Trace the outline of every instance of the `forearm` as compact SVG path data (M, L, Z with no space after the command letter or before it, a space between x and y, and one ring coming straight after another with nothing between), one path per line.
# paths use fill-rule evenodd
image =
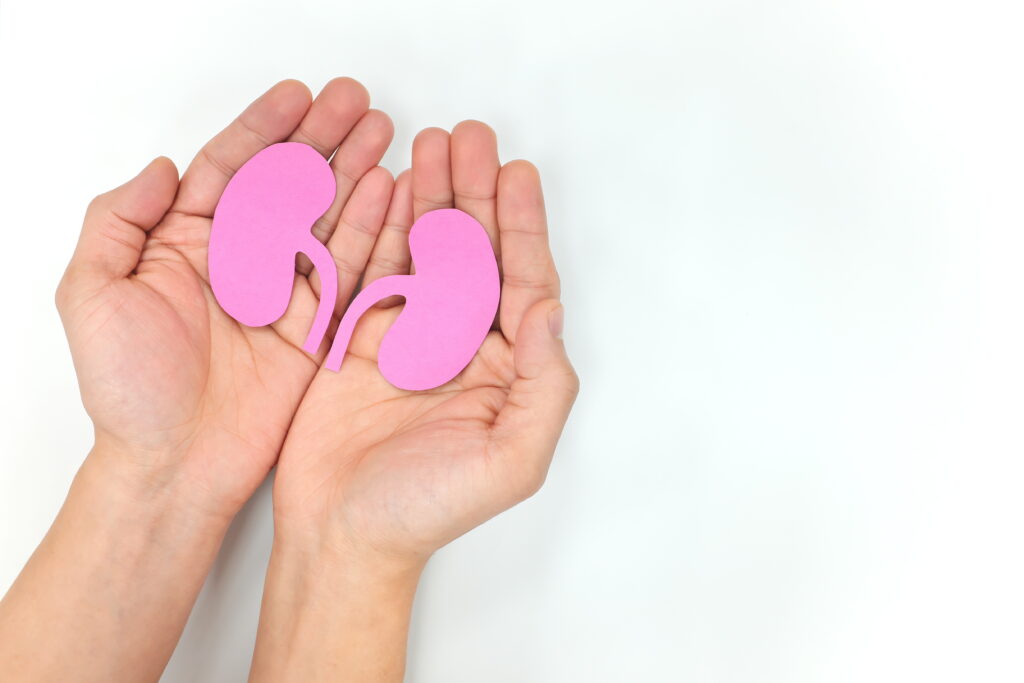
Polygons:
M422 568L420 564L397 564L357 553L293 543L282 539L279 534L276 538L268 570L250 682L277 682L359 681L363 683L385 683L403 680L409 623L415 591Z
M189 497L171 481L143 482L108 454L94 449L76 476L66 500L50 530L0 604L0 680L65 681L157 681L179 637L228 524L228 518L215 517L184 502Z

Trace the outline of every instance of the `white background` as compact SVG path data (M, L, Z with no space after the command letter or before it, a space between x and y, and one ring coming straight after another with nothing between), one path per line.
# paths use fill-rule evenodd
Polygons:
M0 0L0 553L0 592L6 589L50 523L91 440L52 297L90 197L124 181L161 153L184 167L197 148L273 81L295 76L316 90L336 74L356 76L396 122L396 140L384 163L396 173L408 164L410 139L421 127L480 117L498 129L502 158L529 157L543 172L567 315L567 341L584 386L543 492L438 553L424 577L414 616L408 681L447 683L677 681L1019 681L1024 679L1024 538L1024 272L1022 16L1019 2L878 0L683 1L337 2L190 0L147 2ZM271 532L268 485L236 520L164 679L169 682L242 681L247 673Z

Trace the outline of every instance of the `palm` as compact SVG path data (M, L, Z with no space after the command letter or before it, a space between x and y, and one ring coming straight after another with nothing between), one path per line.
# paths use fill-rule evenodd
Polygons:
M340 373L321 371L313 381L294 420L274 491L279 515L319 522L338 517L358 536L384 548L429 552L437 543L451 541L453 521L457 529L469 529L511 504L499 494L504 483L488 479L492 427L508 395L514 373L511 348L500 332L491 332L473 361L454 381L432 390L413 393L395 388L382 378L373 353L396 310L372 310L361 320Z
M78 354L85 359L81 372L107 379L103 384L83 382L86 404L98 427L128 443L155 449L167 446L187 454L203 452L203 461L194 463L199 485L236 500L257 486L275 460L291 418L318 364L274 328L247 328L230 319L215 302L205 276L205 246L187 244L188 235L208 235L210 219L171 213L148 234L134 278L116 281L87 305L96 306L95 314L72 318L82 328L74 331L79 338L96 341L96 348ZM118 387L116 394L105 390L112 385Z
M138 282L164 301L163 318L177 321L178 335L167 335L178 349L162 363L167 372L166 386L175 396L166 396L166 410L173 410L172 403L190 405L211 415L210 429L221 432L226 438L246 443L251 450L278 452L287 424L319 363L300 348L295 337L284 332L282 327L251 328L241 325L224 313L213 297L207 278L205 245L181 243L181 237L190 233L201 235L209 234L211 220L204 217L191 217L171 214L150 233L137 270ZM179 372L177 382L171 379L175 369L191 361L190 352L198 348L216 362L199 363L206 373L196 373L199 383ZM300 281L295 308L307 308L311 296L306 283ZM190 221L197 225L191 230L180 225Z

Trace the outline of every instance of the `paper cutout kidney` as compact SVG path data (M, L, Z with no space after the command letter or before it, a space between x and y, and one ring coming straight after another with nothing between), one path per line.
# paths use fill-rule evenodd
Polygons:
M383 376L396 387L411 390L431 389L450 381L469 363L483 342L492 324L499 301L500 285L495 256L485 229L467 213L454 209L442 209L425 213L412 227L409 236L410 251L416 270L415 275L398 275L381 278L364 288L352 302L341 321L325 363L327 369L339 370L358 319L378 301L393 295L405 296L405 307L383 338L378 353L378 366Z
M317 351L330 322L337 294L337 273L334 261L326 246L312 234L311 227L329 208L336 195L336 180L328 162L312 147L299 143L280 143L269 146L248 160L229 181L215 210L209 243L208 260L211 287L218 303L233 318L246 326L257 327L273 323L285 313L291 298L295 274L295 256L301 252L308 256L319 274L321 289L319 306L303 347L312 354Z

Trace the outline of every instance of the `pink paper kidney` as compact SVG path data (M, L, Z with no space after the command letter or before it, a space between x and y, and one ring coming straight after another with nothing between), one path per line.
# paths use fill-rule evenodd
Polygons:
M424 214L410 229L409 244L416 271L415 275L397 275L378 279L363 289L350 305L341 321L325 363L328 369L339 371L357 320L377 301L392 295L405 296L405 306L382 340L378 354L378 366L384 377L396 387L411 390L431 389L450 381L470 362L489 331L499 302L500 286L496 260L486 232L478 222L466 213L453 209L441 209Z
M321 282L321 299L304 346L311 354L316 352L330 322L337 294L337 272L329 250L310 232L314 222L328 210L336 195L336 181L329 164L315 149L300 143L280 143L269 146L251 158L231 178L215 210L209 244L208 261L211 287L218 303L233 318L244 325L258 327L273 323L285 313L291 297L295 274L296 253L305 253L314 264Z

